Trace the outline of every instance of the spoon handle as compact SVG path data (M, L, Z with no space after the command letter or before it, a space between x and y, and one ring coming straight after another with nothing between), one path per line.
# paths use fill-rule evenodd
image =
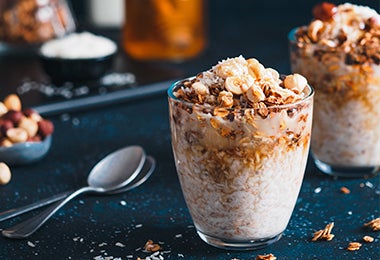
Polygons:
M0 213L0 222L1 222L6 220L17 216L28 212L33 210L50 204L59 200L63 199L69 195L72 191L66 191L50 197L38 201L31 204L30 204L16 208L10 209Z
M95 189L91 187L83 187L72 193L63 200L58 202L39 214L27 220L7 229L2 230L2 235L9 238L13 238L20 239L28 237L41 227L52 215L68 202L72 199L80 194L87 192L94 191Z

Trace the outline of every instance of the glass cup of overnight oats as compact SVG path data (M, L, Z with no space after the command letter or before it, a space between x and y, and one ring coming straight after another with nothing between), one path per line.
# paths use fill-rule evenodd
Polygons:
M315 89L315 104L311 145L311 149L315 164L320 171L334 176L349 177L363 177L373 175L380 172L380 16L371 8L347 3L336 6L330 3L324 2L314 7L313 12L314 18L310 24L293 29L289 34L291 67L293 72L302 74Z
M303 178L308 156L311 133L313 102L313 90L302 75L296 74L281 77L274 69L266 68L255 59L246 59L241 56L221 61L209 70L200 73L195 77L182 80L175 83L168 90L172 144L176 167L183 193L197 232L204 241L213 246L226 249L248 250L261 248L278 240L287 226L296 202Z

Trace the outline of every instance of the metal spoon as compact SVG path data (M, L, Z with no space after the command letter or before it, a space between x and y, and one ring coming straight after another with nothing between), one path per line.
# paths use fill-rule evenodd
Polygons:
M30 219L2 231L2 235L9 238L25 238L31 235L40 227L57 211L64 205L79 194L91 192L104 194L108 192L115 191L125 186L134 180L142 168L146 157L144 150L139 146L131 146L116 151L110 154L97 163L90 173L87 180L88 186L83 187L75 191L63 200L58 202L44 211Z
M51 204L55 202L64 199L74 191L66 191L52 196L27 205L16 208L10 209L0 213L0 222L4 221L9 219L31 211ZM139 173L135 179L130 183L124 187L114 191L108 192L106 194L113 194L122 193L130 190L140 185L146 181L150 177L153 172L155 168L156 163L154 158L150 156L147 156L143 168Z

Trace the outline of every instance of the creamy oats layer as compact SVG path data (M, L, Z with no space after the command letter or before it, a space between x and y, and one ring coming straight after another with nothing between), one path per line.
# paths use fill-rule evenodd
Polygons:
M308 25L299 28L290 35L290 48L292 71L302 74L316 90L313 128L312 149L315 158L330 165L359 167L364 166L380 166L380 16L376 11L367 7L350 4L335 5L325 3L314 7L314 20Z
M176 83L169 92L170 116L172 135L172 143L177 170L186 201L197 230L209 236L231 240L246 240L270 238L278 235L285 230L293 210L301 186L308 154L311 130L313 93L305 78L298 74L281 76L274 69L266 68L255 59L246 59L240 56L222 61L207 71L200 73L194 78Z

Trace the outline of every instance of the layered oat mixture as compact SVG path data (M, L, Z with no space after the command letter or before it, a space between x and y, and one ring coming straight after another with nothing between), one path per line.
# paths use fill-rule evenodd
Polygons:
M209 70L199 74L194 78L176 83L169 91L169 99L173 149L178 173L184 195L197 230L209 236L235 241L262 239L275 237L283 232L288 223L297 198L303 177L307 159L311 132L312 110L312 91L304 77L298 74L281 76L274 69L266 68L255 59L246 59L240 56L222 61Z
M313 11L314 19L309 25L298 28L294 35L290 35L290 49L292 70L305 76L316 91L313 129L312 150L316 159L334 166L347 166L351 167L380 166L380 16L376 11L366 7L347 3L337 6L326 2L316 6Z

